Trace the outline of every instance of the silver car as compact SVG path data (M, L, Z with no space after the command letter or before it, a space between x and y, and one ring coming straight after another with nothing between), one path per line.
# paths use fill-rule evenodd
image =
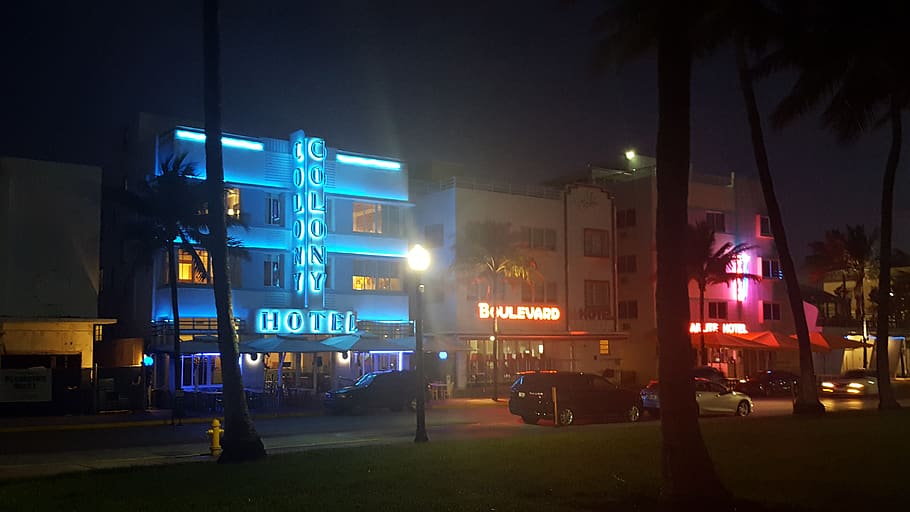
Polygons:
M721 384L706 379L696 378L694 382L696 399L699 415L732 414L739 416L747 416L753 411L754 407L752 400L749 396L743 393L730 390ZM646 388L641 391L642 402L644 410L654 417L659 417L660 406L659 399L659 385L657 381L652 381Z

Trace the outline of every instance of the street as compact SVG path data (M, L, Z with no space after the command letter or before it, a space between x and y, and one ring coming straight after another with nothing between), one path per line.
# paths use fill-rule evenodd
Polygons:
M7 429L2 435L3 442L0 454L0 479L109 467L117 467L197 460L210 460L208 453L207 422L197 422L176 426L155 422L148 425L111 428L103 427L41 431ZM269 453L277 453L319 448L410 442L414 435L414 413L376 411L368 414L347 416L317 415L257 419L255 425ZM452 400L435 403L427 411L428 434L431 440L456 440L523 435L544 435L561 430L553 428L549 421L535 426L523 424L521 419L508 413L507 400L496 403L486 399ZM748 418L727 417L705 418L701 421L748 421L753 417L790 415L792 407L790 399L756 399L754 413ZM877 408L877 398L823 398L827 410L833 412ZM615 428L623 423L593 423L567 428L602 429ZM653 420L642 419L646 423L657 423Z

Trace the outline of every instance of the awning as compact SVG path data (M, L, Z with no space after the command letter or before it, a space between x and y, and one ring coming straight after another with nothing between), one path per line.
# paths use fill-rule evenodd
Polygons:
M717 332L704 332L706 346L718 347L769 350L768 346L745 338L738 335L734 335ZM692 346L697 348L701 346L701 333L691 333L690 335Z
M799 351L798 342L795 335L790 335L776 331L760 331L740 335L739 336L764 345L770 349ZM819 333L810 332L810 342L812 351L817 352L826 352L830 350L829 346L824 337L821 337Z
M339 349L320 342L309 340L289 338L279 336L270 338L262 338L241 343L241 352L272 353L311 353L340 352L344 349Z
M322 341L321 343L336 351L372 352L373 351L394 351L413 352L414 348L415 342L413 337L405 338L385 338L372 334L364 332L335 336Z

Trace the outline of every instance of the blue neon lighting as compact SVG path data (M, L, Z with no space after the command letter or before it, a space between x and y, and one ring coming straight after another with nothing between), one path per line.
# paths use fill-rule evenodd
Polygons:
M376 159L338 153L336 156L337 161L344 164L388 170L401 170L401 163L393 161Z
M448 354L446 351L442 351L438 353L438 358L441 360L447 360L448 358Z
M264 144L260 142L246 140L227 137L222 137L222 145L226 147L231 147L256 151L264 151ZM179 129L175 131L175 137L179 139L200 142L205 142L206 138L206 134L202 133Z
M142 365L145 366L152 366L154 362L154 360L151 355L146 354L144 356L143 354Z

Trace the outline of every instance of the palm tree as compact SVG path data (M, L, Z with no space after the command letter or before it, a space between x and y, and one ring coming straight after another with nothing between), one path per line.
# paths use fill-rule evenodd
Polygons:
M228 254L228 241L224 207L224 172L222 154L222 117L220 51L219 0L204 0L205 122L206 182L208 187L212 265L214 277L213 281L218 321L218 335L222 364L225 417L223 447L219 463L241 462L263 458L266 453L260 437L253 425L248 409L239 366L239 340L234 326Z
M904 40L902 23L910 14L910 4L895 0L881 0L861 5L837 2L813 2L807 10L805 18L788 35L788 45L763 60L763 72L784 68L795 68L798 73L791 91L781 100L772 118L776 126L782 126L824 104L821 120L824 126L833 130L841 143L853 142L864 132L876 127L890 126L891 144L885 166L882 188L880 234L880 275L886 278L879 280L875 352L879 383L879 409L899 407L891 387L887 347L889 330L894 184L902 143L902 111L910 107L910 72L906 65L910 52Z
M854 280L853 298L856 302L855 317L859 319L862 327L865 323L866 315L865 303L866 299L865 280L875 266L875 244L878 237L877 229L868 235L863 225L847 225L845 233L836 229L826 231L824 240L809 243L811 253L807 257L807 263L814 279L822 278L827 273L840 271L845 282L847 278ZM867 348L864 342L863 349L863 368L868 366Z
M522 253L520 242L509 224L490 221L466 223L457 236L454 266L457 273L468 278L474 285L481 284L486 288L485 296L490 303L493 313L492 327L493 355L494 362L492 400L498 401L498 355L499 338L498 317L496 313L496 302L505 284L532 283L540 277L533 259Z
M170 288L173 330L173 368L175 399L181 387L182 380L179 307L178 300L178 249L191 257L194 272L205 280L209 279L207 262L203 262L193 243L205 231L206 219L204 214L205 200L202 183L196 176L195 164L186 161L186 154L166 157L160 164L159 171L156 176L139 184L138 190L116 190L111 196L133 213L136 220L126 225L123 235L123 241L132 248L133 255L132 272L139 266L150 266L156 254L165 251L168 264L168 283ZM183 416L176 399L172 411L175 420Z
M687 225L686 265L689 279L696 282L699 290L699 310L701 330L700 351L701 355L700 364L705 367L708 363L704 332L705 318L705 294L708 285L725 284L729 286L731 282L742 279L761 281L761 276L753 274L730 271L736 264L740 256L748 251L755 249L755 246L743 243L735 244L727 242L716 248L715 231L706 221L700 221L693 225Z
M610 7L595 20L594 29L607 34L600 44L600 63L637 56L657 45L658 117L657 152L657 217L656 221L657 271L656 305L659 348L659 378L661 382L662 490L667 500L686 506L703 500L728 501L730 496L716 474L699 428L692 371L691 345L687 327L689 320L688 279L685 263L677 254L687 243L686 237L690 151L690 108L692 59L697 49L693 43L701 28L699 15L684 2L661 0L646 2L627 0Z

